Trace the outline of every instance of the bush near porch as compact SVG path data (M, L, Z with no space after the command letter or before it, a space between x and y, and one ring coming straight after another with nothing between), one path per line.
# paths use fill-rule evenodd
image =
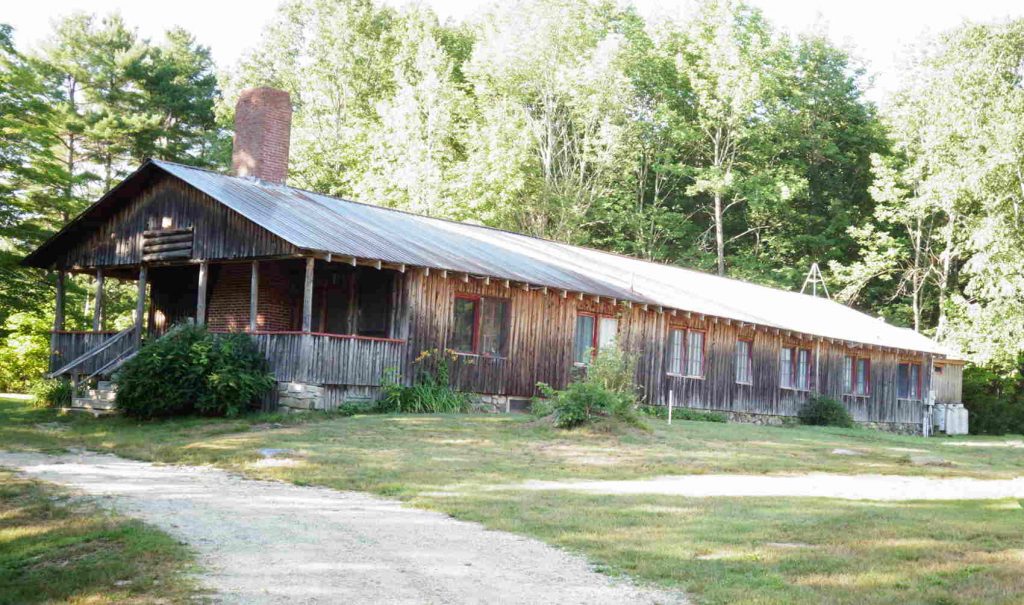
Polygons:
M243 333L213 335L201 327L183 325L175 328L164 336L146 343L135 357L128 361L115 377L118 386L117 405L125 414L140 419L194 414L233 417L257 406L261 397L270 391L275 383L267 362L250 337Z

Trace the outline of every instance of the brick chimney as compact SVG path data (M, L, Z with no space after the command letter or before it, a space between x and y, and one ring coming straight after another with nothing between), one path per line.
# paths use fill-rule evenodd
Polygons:
M284 91L267 87L243 89L236 105L232 161L232 171L237 176L248 176L283 184L287 176L290 130L292 110L289 94Z

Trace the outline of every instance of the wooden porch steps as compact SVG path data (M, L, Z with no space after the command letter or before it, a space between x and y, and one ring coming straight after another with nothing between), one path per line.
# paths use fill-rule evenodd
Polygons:
M116 403L116 386L108 381L99 381L96 389L88 389L83 397L74 397L70 407L62 408L62 412L69 413L91 413L94 417L117 414Z

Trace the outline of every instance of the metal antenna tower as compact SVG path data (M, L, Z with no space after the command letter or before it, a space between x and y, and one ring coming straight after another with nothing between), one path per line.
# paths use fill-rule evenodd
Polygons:
M818 262L813 262L801 289L800 293L803 294L810 284L811 288L811 295L816 297L819 283L820 284L826 298L830 300L831 298L826 286L825 281L819 267Z

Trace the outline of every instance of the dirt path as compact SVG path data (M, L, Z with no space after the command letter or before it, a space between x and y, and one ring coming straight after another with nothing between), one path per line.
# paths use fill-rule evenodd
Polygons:
M90 495L108 498L116 509L157 526L197 549L204 572L201 579L223 603L686 603L683 595L644 588L594 572L584 560L534 540L502 532L489 531L476 524L457 521L441 514L402 507L399 503L358 493L251 480L211 468L160 466L92 453L58 456L24 453L0 453L0 466L17 469L31 477L62 484Z
M1024 498L1024 478L1005 480L984 480L968 478L938 478L882 475L851 475L813 473L788 476L770 475L697 475L669 476L639 480L603 481L531 481L520 484L495 487L496 489L561 490L620 495L641 494L670 495L693 497L794 497L821 497L858 500L950 500Z

